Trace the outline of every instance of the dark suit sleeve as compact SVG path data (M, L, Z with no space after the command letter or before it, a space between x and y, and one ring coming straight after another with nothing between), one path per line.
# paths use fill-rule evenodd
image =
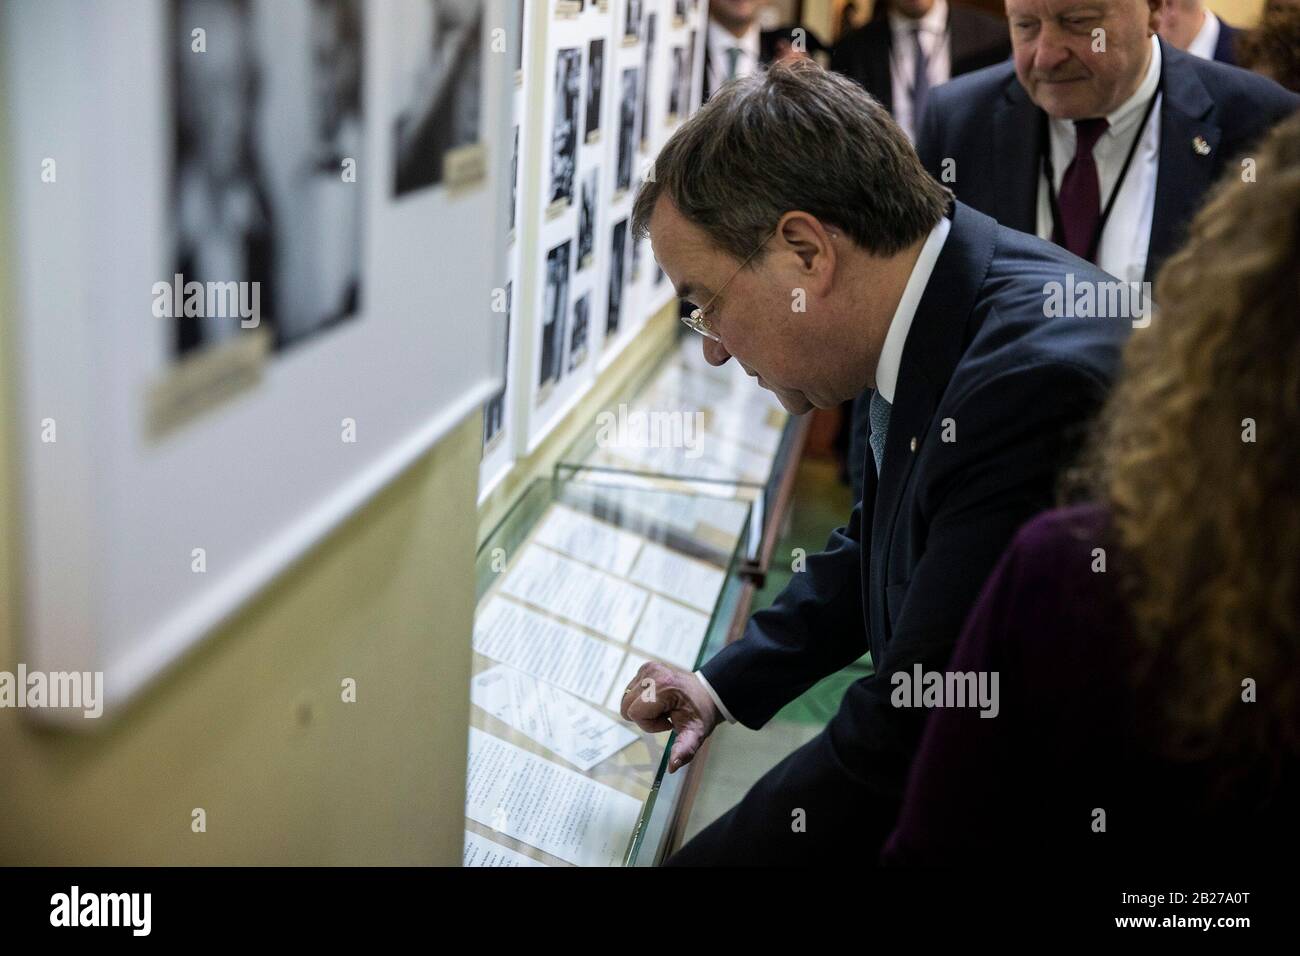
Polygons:
M856 32L845 36L832 49L829 65L829 69L856 79L859 56L860 40Z
M920 129L917 132L915 147L923 166L932 177L940 181L940 166L943 156L939 118L940 114L943 110L943 99L940 90L935 90L930 94L931 98L928 107L924 110Z
M862 601L861 501L853 510L849 523L833 532L824 551L806 557L806 568L796 571L792 580L771 607L753 614L742 638L713 657L700 669L728 710L740 723L757 730L779 710L822 678L845 667L866 652L867 644Z
M999 712L996 718L984 718L976 708L937 710L928 722L910 776L898 825L884 848L883 861L895 865L938 865L960 859L962 854L994 853L1009 831L1006 801L998 798L1014 777L1015 766L1011 762L1011 738L1020 729L1009 725L1023 716L1019 708L1007 705L1008 689L1018 687L1017 676L1010 671L1015 656L1006 654L1009 633L1020 623L1016 613L1021 559L1016 540L1001 558L972 611L948 667L955 672L998 672L1000 679Z
M927 480L917 505L929 524L924 553L905 585L900 607L890 609L894 632L874 675L853 685L828 729L846 771L857 779L876 806L863 812L873 832L863 835L878 848L895 816L906 777L925 724L926 710L892 705L895 673L945 670L969 609L1013 534L1030 516L1052 505L1058 468L1075 453L1084 423L1096 413L1106 392L1101 376L1072 365L1056 362L1004 373L986 381L953 407L957 441L930 447L932 478Z

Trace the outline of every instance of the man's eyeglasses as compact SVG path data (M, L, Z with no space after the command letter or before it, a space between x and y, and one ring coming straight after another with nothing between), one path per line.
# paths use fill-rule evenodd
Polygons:
M715 301L728 284L739 274L766 244L776 232L775 227L760 244L745 259L702 308L696 307L688 315L680 317L685 325L709 339L720 342L720 337L714 329L708 319L708 315L713 311Z

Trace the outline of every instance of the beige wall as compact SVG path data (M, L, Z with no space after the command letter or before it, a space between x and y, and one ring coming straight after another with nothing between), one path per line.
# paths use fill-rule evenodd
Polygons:
M1206 6L1231 25L1239 27L1250 27L1256 25L1263 10L1264 0L1206 0Z
M0 863L142 864L146 863L459 864L461 850L477 517L475 511L482 420L476 414L216 634L101 734L85 735L42 729L11 710L0 711ZM600 406L619 400L628 380L659 359L676 329L675 302L655 317L535 453L518 463L480 510L485 534L534 478L544 476ZM22 658L17 609L23 579L16 538L22 527L14 496L13 342L4 232L0 230L0 417L11 429L0 440L0 634L0 669L14 671ZM340 680L355 677L359 698L354 705L340 701ZM207 833L191 832L193 808L207 810ZM0 127L0 164L8 156Z
M42 729L13 709L0 710L0 863L137 864L154 863L459 864L462 843L480 420L475 414L154 687L115 722L90 735ZM7 230L0 228L0 421L10 428L0 439L0 670L14 671L22 657L17 608L23 572L16 548L21 525L15 498L14 413L12 276L5 275ZM342 703L339 684L347 676L357 681L357 703ZM206 809L207 833L191 832L191 811ZM0 114L0 183L9 153ZM10 221L3 211L9 198L0 192L0 225Z

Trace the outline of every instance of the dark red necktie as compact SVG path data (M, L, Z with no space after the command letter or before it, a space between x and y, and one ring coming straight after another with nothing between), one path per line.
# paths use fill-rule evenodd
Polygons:
M1090 259L1090 246L1101 217L1099 178L1093 152L1094 145L1109 126L1105 118L1075 120L1076 142L1075 154L1062 179L1058 197L1060 221L1053 234L1053 241L1081 257Z

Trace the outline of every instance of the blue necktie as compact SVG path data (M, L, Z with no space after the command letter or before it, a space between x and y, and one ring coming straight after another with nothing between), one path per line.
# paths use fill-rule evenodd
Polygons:
M912 35L915 55L914 64L914 74L911 93L912 105L912 129L921 130L921 117L926 104L930 85L928 71L928 60L921 43L921 27L913 27Z
M878 391L873 391L869 404L869 419L870 427L869 442L875 462L877 474L880 472L883 459L891 409L891 403L884 399Z
M732 46L726 50L728 60L726 71L726 80L736 78L738 61L742 51L739 47Z

